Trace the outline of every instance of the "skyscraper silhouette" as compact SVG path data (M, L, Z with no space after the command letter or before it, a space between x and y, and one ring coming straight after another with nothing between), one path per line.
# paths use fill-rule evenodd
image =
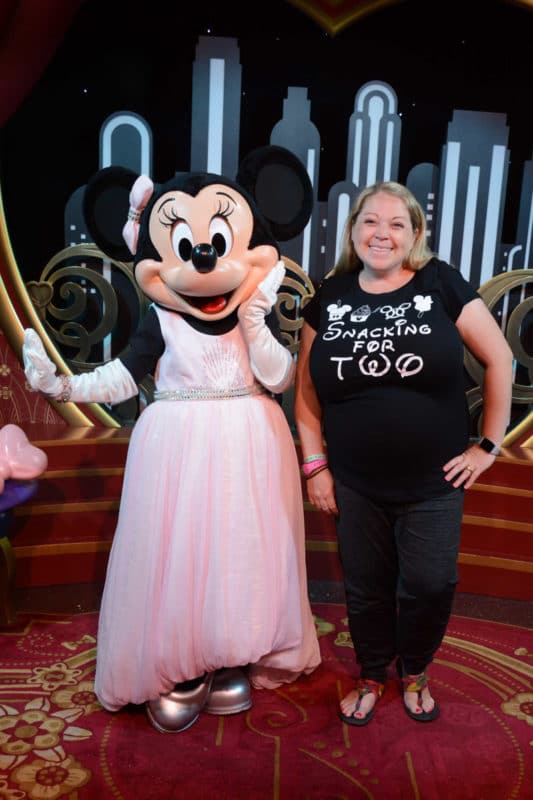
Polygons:
M239 62L239 49L236 39L221 37L199 37L193 69L192 97L191 144L190 170L217 173L232 178L236 176L238 167L241 99L241 77L242 69Z
M508 132L505 114L456 110L448 127L447 142L443 152L439 194L440 200L436 247L441 258L454 264L473 285L478 286L488 280L494 274L501 236L506 188L509 152L507 148Z

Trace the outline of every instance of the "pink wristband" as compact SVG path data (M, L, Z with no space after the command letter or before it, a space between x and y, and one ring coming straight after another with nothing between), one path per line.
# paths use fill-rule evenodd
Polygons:
M306 481L312 478L316 475L325 470L329 468L327 463L323 465L318 467L317 467L307 475L305 477Z
M301 468L301 472L304 477L310 477L316 470L321 469L327 466L328 462L326 458L321 458L307 463L303 463Z

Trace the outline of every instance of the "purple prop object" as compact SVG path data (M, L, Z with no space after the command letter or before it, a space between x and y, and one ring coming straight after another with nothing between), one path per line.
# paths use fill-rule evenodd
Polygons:
M35 494L38 484L38 480L15 480L7 479L4 484L4 489L0 496L0 513L1 513L25 501Z

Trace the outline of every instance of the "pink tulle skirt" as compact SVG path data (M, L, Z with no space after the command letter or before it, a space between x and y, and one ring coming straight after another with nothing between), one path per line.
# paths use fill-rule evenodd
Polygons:
M223 667L250 665L251 684L257 688L278 686L314 669L320 661L318 641L307 594L302 493L293 438L281 406L269 396L263 395L219 401L156 401L143 411L133 431L127 460L119 518L108 565L99 621L95 689L100 702L111 711L130 703L141 703L169 691L177 683Z

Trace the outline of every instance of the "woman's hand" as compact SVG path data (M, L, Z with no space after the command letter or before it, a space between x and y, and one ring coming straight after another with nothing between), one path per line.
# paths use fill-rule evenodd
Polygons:
M445 480L449 482L452 481L455 488L462 486L466 489L470 488L480 475L492 465L496 456L486 452L475 445L470 447L463 453L447 462L443 468L446 474Z
M322 470L314 477L306 479L308 500L319 510L332 514L338 514L334 490L334 483L331 471L327 468Z

